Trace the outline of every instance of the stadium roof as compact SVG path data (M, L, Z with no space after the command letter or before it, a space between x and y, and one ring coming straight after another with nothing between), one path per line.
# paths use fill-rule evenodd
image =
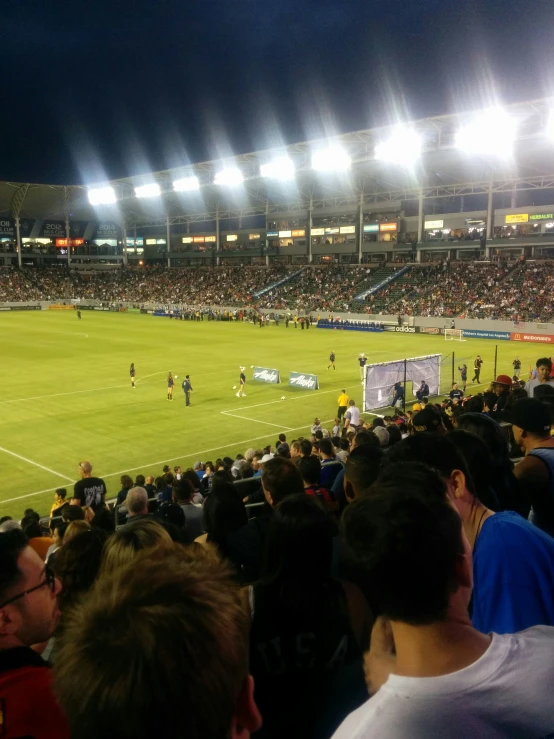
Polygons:
M172 223L214 220L217 212L221 218L300 211L306 211L312 202L312 210L350 208L361 203L365 206L419 199L421 188L426 199L488 193L491 181L496 192L554 188L554 137L550 128L553 124L554 98L546 98L507 106L502 109L516 125L514 144L492 158L487 152L468 155L456 147L456 135L461 128L482 115L480 111L440 116L404 123L405 127L415 132L421 141L421 156L411 169L380 160L376 155L376 147L391 136L397 127L389 126L335 135L329 137L236 156L225 161L217 160L110 181L118 199L115 205L94 207L89 204L87 187L83 185L58 186L32 183L0 182L0 215L44 219L65 219L67 214L74 221L113 220L141 226ZM318 172L312 168L312 155L330 145L340 147L351 159L351 168L342 172ZM283 154L295 164L295 178L285 183L260 177L260 166ZM227 166L238 167L245 179L239 186L227 187L213 184L216 174ZM200 188L197 192L173 192L173 181L191 175L198 177ZM137 199L134 187L157 182L162 197Z

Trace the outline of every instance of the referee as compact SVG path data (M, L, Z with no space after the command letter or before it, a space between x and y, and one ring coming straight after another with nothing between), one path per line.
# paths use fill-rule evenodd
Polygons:
M337 415L340 420L347 411L349 399L345 392L345 389L342 389L341 393L338 398L338 411Z
M193 389L190 380L190 376L187 374L182 384L182 388L185 395L186 406L191 406L190 399L190 394Z

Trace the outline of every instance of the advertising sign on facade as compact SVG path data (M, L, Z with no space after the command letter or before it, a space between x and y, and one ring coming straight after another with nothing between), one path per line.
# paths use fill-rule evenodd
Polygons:
M277 231L267 231L267 237L270 238L276 238L279 236L279 232Z
M215 235L205 236L205 243L215 243L216 241L216 237Z
M314 236L323 236L325 232L325 229L323 228L312 228L311 231L311 235Z
M294 229L296 230L292 230L292 236L293 238L304 237L305 235L305 229Z
M550 213L546 214L532 214L528 217L530 221L553 220L554 218L554 214Z
M380 230L381 232L396 231L397 231L398 227L398 225L395 221L394 223L381 223L379 224Z
M364 224L363 229L364 233L374 233L379 231L379 226L378 222L373 224Z
M357 231L355 226L342 226L344 227L340 227L340 234L353 234Z
M278 233L279 238L290 238L292 235L292 231L290 230L280 230Z
M444 220L432 220L428 221L425 221L424 226L425 230L434 229L442 229L444 226Z
M249 236L249 240L251 241L260 239L260 234L258 233L250 233Z
M511 214L505 216L505 224L514 224L527 223L529 220L529 214Z
M238 235L234 234L228 234L226 237L226 241L229 242L233 242L237 241L238 237Z

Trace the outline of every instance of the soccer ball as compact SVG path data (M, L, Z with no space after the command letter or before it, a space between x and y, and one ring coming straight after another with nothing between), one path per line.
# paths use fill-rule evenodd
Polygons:
M254 365L251 365L251 368L254 368Z
M282 396L281 399L283 402L285 400L285 396Z
M235 390L236 390L236 384L235 387L234 385L232 389Z
M178 379L178 375L176 373L175 375L175 379Z

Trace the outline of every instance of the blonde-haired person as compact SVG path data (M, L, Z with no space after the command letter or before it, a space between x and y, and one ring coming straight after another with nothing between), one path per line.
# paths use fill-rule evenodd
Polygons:
M63 543L65 544L73 538L82 533L91 529L91 527L89 523L83 520L77 520L68 524L65 534L63 538Z
M104 576L114 572L135 558L139 551L161 547L173 547L173 542L167 530L159 523L151 519L143 519L138 521L127 524L116 531L108 540L105 546L103 561L100 574Z

